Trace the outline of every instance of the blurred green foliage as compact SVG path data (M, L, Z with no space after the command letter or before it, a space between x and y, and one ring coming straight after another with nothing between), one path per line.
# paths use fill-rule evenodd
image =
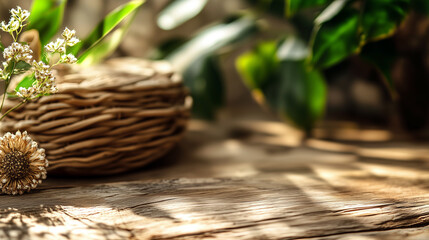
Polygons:
M223 75L219 66L220 50L227 46L231 46L254 34L257 30L257 25L255 19L247 16L233 16L221 22L207 28L200 32L194 37L188 41L180 40L168 42L158 49L157 54L173 63L177 69L183 73L184 83L190 88L193 99L193 110L194 116L207 119L213 119L217 110L223 105L224 99L224 94Z
M247 25L237 25L231 39L231 30L226 27L225 23L220 23L201 32L189 40L171 41L158 48L158 57L165 57L175 63L186 61L186 64L179 63L179 69L184 73L185 83L191 90L194 100L194 115L200 117L213 118L217 109L221 106L223 94L222 74L219 67L218 49L227 45L231 45L231 41L223 41L220 36L210 39L202 37L212 31L218 31L216 35L224 35L231 40L240 41L258 36L258 31L247 31L250 29L254 30L258 27L257 20L266 20L267 14L279 17L296 28L292 31L279 32L276 39L269 39L258 43L249 51L238 57L236 66L244 82L258 99L268 104L280 115L306 131L310 131L316 121L322 117L324 111L327 93L327 89L323 72L352 56L358 56L374 66L381 73L392 96L396 94L391 74L392 65L396 57L395 47L390 38L409 13L413 11L422 14L429 14L429 1L425 0L248 0L252 14L257 16L251 28ZM174 6L180 6L181 19L172 27L176 27L199 13L207 2L202 0L195 8L187 10L183 7L185 0L171 2L158 18L168 18L168 13L179 12L179 7L174 10ZM182 60L191 54L191 60ZM204 41L214 42L205 45ZM189 46L195 46L190 52Z
M139 8L144 2L143 0L134 0L136 1L131 1L118 7L108 14L91 32L87 37L83 39L69 50L75 55L81 53L78 58L78 63L82 63L89 65L99 63L103 59L113 53L114 50L119 46ZM106 38L108 34L111 34L110 38ZM122 23L122 26L118 26Z
M209 0L177 0L171 2L159 13L157 21L158 26L162 29L166 30L170 30L175 28L199 14L206 5Z
M312 0L292 1L288 1L286 0L286 6L285 13L287 17L291 17L292 16L297 12L298 12L303 9L308 8L320 6L330 3L333 0ZM271 1L274 2L276 1Z
M29 20L29 24L26 29L35 29L39 31L40 41L43 46L47 44L51 39L59 30L62 24L63 19L64 11L67 1L65 0L56 1L42 0L33 0L32 4L31 13Z
M360 49L361 42L361 38L358 34L360 16L358 11L354 9L347 9L346 11L342 11L330 19L320 24L317 30L314 34L311 47L312 49L312 54L308 57L310 57L311 64L318 68L324 68L329 67L337 63L353 53L357 53Z
M290 120L297 126L307 131L311 130L313 123L322 115L326 96L326 88L324 79L321 73L314 69L309 69L304 60L307 54L304 44L292 37L285 40L279 48L274 41L260 43L251 51L240 56L237 60L237 67L247 86L258 95L265 96L266 100L280 116Z

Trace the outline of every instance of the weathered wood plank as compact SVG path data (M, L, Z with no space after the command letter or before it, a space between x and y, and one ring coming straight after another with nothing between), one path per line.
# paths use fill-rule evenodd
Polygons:
M0 196L0 239L206 239L410 239L429 239L429 168L425 158L396 157L374 158L359 155L367 146L356 147L342 153L316 150L306 147L290 148L291 140L282 141L288 132L280 126L269 134L269 127L262 130L265 134L255 130L248 132L235 130L231 127L205 126L194 125L181 146L151 169L108 178L79 179L49 178L37 191L21 196ZM426 153L423 145L412 154ZM388 152L389 144L378 147ZM390 148L398 151L398 144Z
M181 179L153 182L139 182L117 183L60 189L47 189L18 198L3 196L1 204L0 237L29 236L44 239L75 239L83 237L90 239L105 237L109 239L125 239L133 236L141 239L188 238L197 238L208 237L222 239L282 238L287 239L318 237L426 226L429 222L429 201L417 195L399 200L391 198L387 195L381 196L369 191L357 192L333 188L313 176L295 175L287 175L280 179L268 177L264 179Z

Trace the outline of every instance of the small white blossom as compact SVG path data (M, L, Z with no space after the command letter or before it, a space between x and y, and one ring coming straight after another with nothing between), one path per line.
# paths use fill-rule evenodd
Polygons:
M77 61L76 57L72 54L68 54L66 55L62 55L60 61L62 63L68 63L73 64L71 63L76 63Z
M16 9L11 9L11 17L8 23L7 24L3 21L0 28L4 31L10 33L14 38L15 41L16 39L14 33L27 24L23 23L29 18L30 14L27 10L23 10L19 5Z
M79 42L81 41L77 38L75 37L72 38L68 40L67 41L67 45L69 46L73 46Z
M51 81L50 83L42 84L44 85L40 86L39 92L42 94L53 94L58 92L58 90L56 86L53 84L55 83Z
M4 49L3 56L6 60L8 62L12 61L13 59L16 63L17 62L21 61L30 62L32 58L32 53L33 53L29 46L30 45L24 45L20 43L16 42L14 42L8 47Z
M62 35L62 36L66 43L66 45L70 46L74 46L76 44L80 41L79 39L75 37L76 32L75 30L71 30L66 27L63 32Z
M18 91L16 93L17 96L22 98L29 99L33 98L37 96L37 91L35 87L34 86L30 86L32 87L26 88L20 87Z
M49 93L53 94L58 92L58 90L56 86L55 85L51 86L51 87L49 91Z
M33 65L36 80L40 82L49 81L49 82L54 80L54 76L53 74L50 66L41 61L37 62L38 61L33 60L32 67Z
M3 20L1 23L1 28L3 31L11 33L12 32L16 31L20 28L21 24L19 21L12 17L7 25Z
M56 84L52 81L46 81L43 83L38 85L36 91L37 89L37 93L41 95L49 94L53 94L58 92L58 90L56 86L53 84Z
M36 70L49 69L50 66L46 64L42 61L36 62L38 61L33 60L32 65L34 68Z
M51 42L49 43L45 46L45 50L52 53L58 52L62 53L65 52L65 41L62 39L57 38L56 42Z
M29 11L25 10L20 7L18 5L16 9L11 9L10 12L13 18L17 19L18 21L23 22L27 20L30 15Z
M66 27L63 32L62 35L63 38L65 38L63 39L67 41L73 38L74 37L76 32L74 31L76 30L71 30Z
M4 31L7 32L9 31L9 26L3 21L2 20L0 28Z
M54 82L55 78L52 70L50 66L46 64L41 61L39 62L33 61L33 66L36 82L36 89L37 94L50 94L55 93L58 91L56 87Z

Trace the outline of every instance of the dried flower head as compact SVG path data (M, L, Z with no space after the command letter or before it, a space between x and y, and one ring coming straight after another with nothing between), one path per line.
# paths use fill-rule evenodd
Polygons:
M35 188L43 181L41 180L46 178L46 167L48 167L48 162L46 158L44 149L38 147L37 143L32 140L27 134L27 132L23 132L17 131L16 134L6 133L0 140L0 188L3 193L15 195L20 194Z

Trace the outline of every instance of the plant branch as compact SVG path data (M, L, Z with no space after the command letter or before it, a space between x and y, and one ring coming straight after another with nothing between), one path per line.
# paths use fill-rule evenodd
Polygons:
M4 105L6 93L7 92L6 90L3 94L3 96L0 108L0 112L1 114ZM7 83L5 86L5 89L7 89L8 85Z
M27 100L23 100L23 101L16 105L12 108L10 109L6 112L0 117L0 121L11 112L23 105L25 103L26 103Z
M11 78L15 69L16 65L15 61L14 63L13 61L13 67L6 80L5 81L5 87L3 95L2 102L0 108L0 112L1 114L4 105L5 99L7 92L7 90L11 81Z

